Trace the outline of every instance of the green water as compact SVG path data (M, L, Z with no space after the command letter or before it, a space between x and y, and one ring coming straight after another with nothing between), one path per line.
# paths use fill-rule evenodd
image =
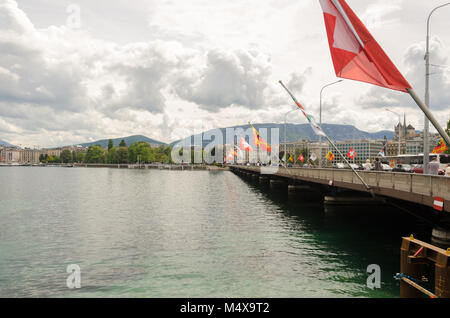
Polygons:
M0 169L0 297L399 297L399 284L392 277L399 269L399 253L401 237L409 234L428 235L429 230L413 217L398 211L378 208L334 211L325 211L321 203L309 203L272 196L229 172L136 170L61 168L12 167ZM380 289L372 290L366 286L368 264L377 264L381 266L382 284ZM78 264L81 269L81 289L72 290L66 286L68 264Z

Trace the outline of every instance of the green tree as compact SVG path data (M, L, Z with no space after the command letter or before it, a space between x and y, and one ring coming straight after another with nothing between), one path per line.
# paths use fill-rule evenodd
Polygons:
M114 147L112 139L109 139L108 144L108 150L110 150Z
M129 161L129 157L128 148L126 147L119 147L119 149L117 151L117 159L118 163L122 164L130 162Z
M128 148L129 154L129 162L135 163L136 162L144 162L144 163L153 161L152 160L152 149L148 143L144 142L135 142Z
M45 160L49 163L60 163L61 161L60 157L56 156L47 156L49 157Z
M125 140L121 140L120 145L119 143L119 147L127 147Z
M72 162L72 154L70 150L66 149L64 149L61 153L60 158L62 163L68 163Z
M117 148L114 147L114 148L109 149L106 158L106 163L111 164L115 164L119 163L118 161L117 152Z
M74 149L74 151L72 151L72 162L77 162L77 153Z
M84 162L84 160L85 154L83 152L80 152L76 153L76 162L80 163Z
M104 154L105 152L103 148L98 145L94 145L89 147L85 156L84 161L86 163L103 163L104 161Z

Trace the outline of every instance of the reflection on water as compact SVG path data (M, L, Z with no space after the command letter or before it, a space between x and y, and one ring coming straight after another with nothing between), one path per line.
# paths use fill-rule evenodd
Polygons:
M0 184L0 296L51 297L399 297L398 283L391 278L399 269L399 254L401 237L413 233L418 237L429 238L429 229L412 217L394 209L373 207L361 209L342 208L324 211L322 204L285 196L275 196L247 183L230 172L41 168L0 168L0 180L9 180ZM368 264L380 264L382 272L382 289L373 291L366 287ZM66 286L66 266L77 263L81 268L81 290L69 290Z

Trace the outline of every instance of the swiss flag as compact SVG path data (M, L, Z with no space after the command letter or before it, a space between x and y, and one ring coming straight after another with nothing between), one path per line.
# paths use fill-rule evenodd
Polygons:
M301 155L298 157L298 160L302 162L303 164L304 160L303 154L299 154Z
M253 152L253 148L246 142L244 138L241 138L240 143L240 149L243 150L250 152Z
M330 50L335 70L337 76L343 78L365 82L399 91L407 92L411 87L367 29L348 5L345 0L319 0L323 11Z
M349 159L354 159L356 157L356 153L354 149L352 148L354 147L352 147L347 154L347 157L351 158Z

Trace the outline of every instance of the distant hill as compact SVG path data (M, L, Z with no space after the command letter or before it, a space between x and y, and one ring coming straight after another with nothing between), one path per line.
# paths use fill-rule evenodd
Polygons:
M136 136L131 136L127 137L119 138L112 139L113 143L115 147L118 147L121 141L124 140L127 145L128 146L129 146L135 142L145 142L149 143L152 147L158 147L162 145L166 145L165 143L140 135L134 135ZM94 145L98 145L104 148L108 148L109 139L105 139L101 140L98 140L98 141L80 144L81 146L86 147L92 146Z
M0 146L12 147L16 147L16 146L2 140L0 140Z
M362 131L351 125L322 124L322 127L326 134L334 141L339 141L357 139L368 139L373 140L382 139L386 136L388 140L394 137L394 131L383 131L372 133ZM289 142L294 142L301 139L313 141L318 141L318 136L314 133L309 124L286 124L286 140ZM254 127L259 130L264 128L267 129L267 136L269 141L271 140L270 131L271 128L278 128L279 132L280 142L284 142L284 124L268 123L264 124L254 124ZM244 125L229 127L230 128L247 130L250 126L248 125ZM203 140L203 147L211 143L212 142L208 140ZM222 133L225 139L227 128L221 128ZM195 135L182 140L188 140L190 137L193 145ZM181 141L179 140L170 144L172 146Z

